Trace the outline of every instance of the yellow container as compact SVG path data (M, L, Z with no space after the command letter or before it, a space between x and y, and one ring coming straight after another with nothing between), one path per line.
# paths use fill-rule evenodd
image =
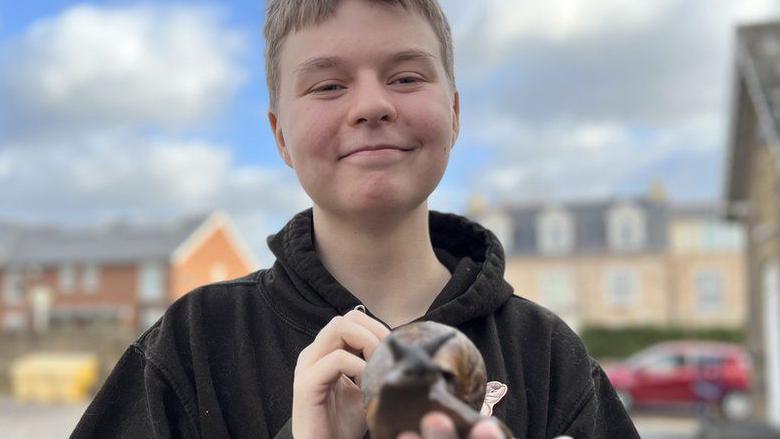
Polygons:
M42 352L27 355L16 359L10 367L12 393L15 398L22 401L46 403L68 402L66 403L81 402L89 398L99 376L99 363L98 358L95 354L87 353L48 353Z

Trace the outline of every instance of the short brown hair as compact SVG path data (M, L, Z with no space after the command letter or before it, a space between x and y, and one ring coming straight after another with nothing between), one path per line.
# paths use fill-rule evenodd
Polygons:
M268 0L264 33L266 41L265 58L266 77L270 98L270 108L275 111L278 99L279 73L279 61L282 44L284 39L288 34L309 26L318 24L335 14L336 9L340 0ZM440 43L441 57L445 71L451 86L455 88L453 46L450 28L447 19L436 0L369 0L372 1L400 5L405 9L412 9L421 14L431 25Z

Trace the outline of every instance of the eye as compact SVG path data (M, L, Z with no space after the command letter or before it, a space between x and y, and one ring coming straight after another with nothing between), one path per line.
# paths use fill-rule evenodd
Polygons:
M315 88L310 91L313 93L325 93L330 92L337 91L344 88L342 85L334 83L328 83L330 84L325 84Z
M452 372L448 371L442 371L442 376L444 379L446 386L451 393L455 394L457 391L457 378Z
M453 387L456 383L456 376L451 372L446 370L442 370L442 375L445 380L449 385L453 385Z
M395 83L399 83L403 85L414 84L421 82L422 82L422 79L418 77L414 76L405 76L398 78L393 81Z

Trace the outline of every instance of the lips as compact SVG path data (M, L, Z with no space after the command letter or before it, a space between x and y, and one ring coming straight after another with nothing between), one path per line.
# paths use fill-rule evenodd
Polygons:
M414 148L410 147L403 147L391 144L379 144L375 145L370 145L357 148L338 158L342 159L357 153L366 151L389 150L410 151Z

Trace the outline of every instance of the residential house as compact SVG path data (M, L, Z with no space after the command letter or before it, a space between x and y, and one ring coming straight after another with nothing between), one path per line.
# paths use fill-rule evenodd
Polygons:
M739 327L745 323L741 230L739 226L725 221L714 206L672 206L661 193L652 196L585 202L506 205L491 209L477 203L473 216L498 236L507 254L506 276L518 294L546 306L564 319L575 331L587 326L612 327L673 325L687 327Z
M762 415L773 425L780 428L780 21L740 27L737 31L735 70L731 116L731 131L725 195L729 208L727 212L729 218L740 220L745 225L747 240L747 281L749 296L748 342L754 358L756 373L754 387L755 403Z
M117 223L93 229L67 229L4 225L0 229L0 331L37 329L44 330L50 325L90 325L99 323L143 329L158 319L170 303L200 285L242 276L258 268L254 258L232 227L227 216L221 212L209 215L165 224L134 225Z

